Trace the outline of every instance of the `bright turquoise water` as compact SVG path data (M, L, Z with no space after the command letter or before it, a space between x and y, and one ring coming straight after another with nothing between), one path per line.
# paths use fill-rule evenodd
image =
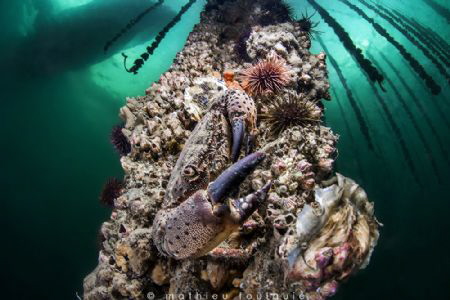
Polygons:
M186 1L168 1L157 17L148 18L105 56L102 47L127 20L148 6L149 1L93 0L27 0L0 3L1 48L0 53L2 70L0 119L2 132L0 180L2 188L2 286L0 299L74 299L76 291L81 292L82 278L95 267L97 258L96 234L101 223L110 213L96 201L105 178L122 175L117 155L112 150L108 138L111 127L119 121L117 114L126 96L140 95L170 64L176 52L180 50L192 26L197 22L203 1L199 0L167 37L137 77L123 71L120 47L131 56L140 54L152 37ZM316 14L313 19L321 22L317 30L322 31L321 39L341 69L369 127L369 132L375 144L375 152L369 149L335 69L329 64L333 101L326 103L326 121L340 136L338 170L360 182L375 203L377 216L385 225L381 230L381 238L369 266L343 285L335 299L450 299L449 217L449 157L444 154L450 147L449 113L450 93L448 84L432 63L401 34L368 9L364 10L391 33L425 68L444 89L439 95L433 97L397 51L366 22L341 2L318 0L347 30L356 44L380 66L388 80L384 84L387 92L372 88L357 65L328 26ZM422 0L376 1L394 7L434 29L443 39L450 40L449 23ZM401 134L413 163L414 174L405 158L404 152L386 114L386 107ZM294 5L299 16L306 8L312 11L306 1L287 1ZM65 44L65 55L61 56L53 45ZM318 53L323 47L315 40L311 51ZM450 9L448 1L433 0ZM423 134L418 135L414 121ZM384 54L395 70L383 59Z

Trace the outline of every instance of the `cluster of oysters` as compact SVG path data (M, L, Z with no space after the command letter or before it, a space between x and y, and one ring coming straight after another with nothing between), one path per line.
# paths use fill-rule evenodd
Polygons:
M191 295L209 298L218 295L231 298L244 296L251 299L268 295L288 295L301 299L324 299L335 294L338 285L368 263L379 236L373 205L362 188L356 183L333 170L338 136L320 123L291 127L274 136L270 131L270 124L259 118L257 126L259 132L255 149L266 154L266 158L240 187L240 193L246 195L261 188L268 180L273 183L266 201L245 223L214 251L200 258L180 260L169 258L159 253L152 240L153 219L161 207L171 172L188 137L207 110L209 102L227 87L221 76L225 70L239 71L251 65L242 61L235 51L237 39L222 39L226 30L239 19L230 12L229 4L222 1L208 1L208 8L202 14L201 20L190 35L183 50L179 53L170 69L140 97L129 98L119 112L126 125L122 131L131 143L131 153L121 157L121 164L125 173L125 187L122 194L115 200L110 219L103 223L100 232L101 238L98 265L84 280L84 299L162 299L170 295L177 297ZM265 26L253 26L245 45L249 57L255 62L274 52L285 61L290 70L291 80L279 96L298 92L298 85L302 86L301 97L319 103L320 99L329 97L325 53L313 55L309 53L310 41L308 34L301 31L294 21ZM258 14L258 1L253 1L251 11L231 10L235 14ZM259 112L264 110L265 102L254 98ZM233 6L249 1L235 0Z

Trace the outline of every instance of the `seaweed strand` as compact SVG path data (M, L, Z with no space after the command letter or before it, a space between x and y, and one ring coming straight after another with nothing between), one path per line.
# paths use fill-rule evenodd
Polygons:
M430 6L436 13L445 19L446 19L447 23L450 23L450 12L447 8L436 2L432 0L423 0L426 4Z
M360 160L358 158L358 152L355 146L355 140L352 133L351 128L348 121L343 107L335 89L332 87L330 87L331 91L335 98L340 112L340 117L344 122L345 127L351 144L353 148L353 152L355 153L356 157L355 161L359 175L360 178L364 178L364 173L360 163Z
M318 35L317 39L320 44L323 48L327 54L328 59L329 58L330 62L334 68L345 90L347 96L349 100L351 106L355 114L361 131L367 142L368 147L373 151L375 151L374 145L370 135L369 129L365 120L363 116L362 111L354 97L348 84L339 66L336 61L330 53L321 38Z
M420 127L417 121L408 105L406 101L397 89L396 86L389 77L384 74L384 76L387 82L391 87L398 100L399 100L408 117L416 132L420 140L424 147L427 157L430 162L433 169L435 175L440 182L440 178L436 162L433 157L432 151L429 144L426 140L425 136ZM374 64L376 66L380 69L379 63L368 53L367 54L368 56Z
M432 106L433 106L436 112L442 119L448 129L450 130L450 121L449 116L445 113L446 107L447 109L447 104L444 103L444 107L442 104L443 101L430 101L426 104ZM414 77L419 83L424 84L421 79L418 76L411 68L409 64L405 64L405 65L410 71ZM407 88L414 97L416 99L417 99L415 92L414 93L411 86L411 88L407 85L406 81L402 78L400 79L403 79L403 84L407 86ZM424 97L421 97L421 100L416 100L418 101L424 101ZM446 99L444 98L444 100L448 100Z
M430 128L432 133L435 137L439 146L440 150L445 158L448 164L450 164L449 157L448 153L438 134L436 129L427 113L426 113L424 108L420 101L415 94L408 85L405 80L400 74L401 74L391 61L380 51L380 55L386 64L388 64L392 70L396 73L398 78L411 98L422 114L422 116Z
M151 45L146 48L146 52L142 53L140 57L134 61L133 65L130 69L126 67L126 61L127 57L123 52L125 70L130 73L137 74L139 70L152 54L159 45L164 38L167 33L180 21L182 16L197 0L189 0L186 4L182 6L182 7L176 16L158 33L155 39Z
M450 58L450 45L440 36L433 30L430 28L423 25L414 19L412 18L404 18L411 23L413 27L417 28L422 34L428 36L449 60Z
M414 58L412 54L407 51L403 45L402 45L389 34L381 25L374 21L374 19L365 14L363 10L346 0L338 0L345 4L372 25L375 30L382 36L386 38L400 53L408 62L411 66L419 75L425 82L427 86L431 91L432 94L436 95L441 92L441 88L434 80L426 71L422 65Z
M388 122L392 129L395 137L400 145L403 156L412 174L416 174L416 169L415 167L404 138L401 133L400 129L396 123L392 114L389 110L385 98L381 96L377 89L372 85L375 95L386 117Z
M158 2L149 7L128 22L127 25L122 28L115 36L105 43L104 48L104 52L107 52L110 47L123 35L133 27L147 14L162 4L163 4L164 0L158 0Z
M392 128L395 135L401 147L402 152L408 166L414 175L416 169L414 166L413 161L407 147L404 139L397 124L396 124L392 115L388 109L388 106L385 100L379 93L370 79L367 74L363 73L366 77L377 99L381 106L385 116L386 116L389 124ZM357 103L356 102L348 87L346 80L343 76L342 72L339 66L331 54L327 54L328 59L329 58L332 65L335 69L346 91L348 97L353 108L353 102ZM326 53L329 53L324 43L319 36L318 40L321 45L324 49ZM358 115L355 110L356 115ZM362 114L360 117L362 118Z
M332 28L335 33L339 38L349 53L354 57L356 61L366 73L372 81L379 83L380 87L384 77L381 74L362 53L361 49L356 47L349 35L341 25L321 6L313 0L307 0L319 13L324 21Z
M358 0L368 8L371 9L384 19L400 32L413 44L419 49L420 49L425 56L434 64L439 71L445 78L450 83L450 77L445 68L430 52L430 51L426 48L414 37L409 33L413 31L406 30L396 23L393 18L392 18L376 7L370 4L363 0ZM344 0L342 1L348 1Z
M367 75L363 73L372 90L373 93L384 114L381 114L381 117L385 123L385 125L388 129L390 127L393 129L394 135L399 143L401 148L401 151L410 170L413 174L415 172L415 168L413 163L405 141L401 133L399 128L395 122L392 113L388 110L388 106L384 95L382 96L379 91ZM415 175L414 177L415 181L420 185L420 183Z
M431 51L447 66L450 62L450 53L442 48L432 37L430 34L424 31L413 23L411 20L403 15L398 11L394 9L389 10L379 5L372 3L395 20L416 36L416 38L420 40L423 44L428 46Z

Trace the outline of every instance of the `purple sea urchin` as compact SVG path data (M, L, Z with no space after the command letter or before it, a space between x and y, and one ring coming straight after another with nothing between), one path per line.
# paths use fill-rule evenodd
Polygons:
M101 229L100 229L97 234L97 240L96 238L97 247L99 250L103 250L104 248L103 242L106 241L106 238L103 233Z
M322 114L322 110L317 106L315 102L303 99L300 95L294 94L288 94L288 96L277 97L269 103L268 111L259 115L260 118L268 123L270 128L271 133L275 135L280 133L289 127L299 125L304 126L308 124L321 122L320 121Z
M123 127L123 125L117 125L112 128L112 130L110 136L110 140L112 144L118 153L122 156L124 156L128 154L131 150L131 145L127 138L123 133L122 131Z
M252 29L248 28L247 29L243 31L237 40L234 49L236 54L240 60L249 62L252 60L251 59L248 54L247 49L246 43L251 34L251 30Z
M242 72L241 78L243 82L242 85L244 89L248 94L257 96L274 94L278 92L289 83L290 79L289 75L289 71L282 60L275 54L268 56L267 60L262 60Z
M100 197L100 202L104 205L110 207L114 207L114 199L115 199L120 196L121 192L124 187L124 182L116 178L109 178L103 187L99 199Z

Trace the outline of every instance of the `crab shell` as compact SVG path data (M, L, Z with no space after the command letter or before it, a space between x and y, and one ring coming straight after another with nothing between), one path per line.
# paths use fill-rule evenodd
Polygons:
M213 102L190 136L181 153L171 174L162 208L155 217L153 229L153 240L161 253L179 259L201 256L208 252L229 236L231 232L237 229L257 208L260 202L264 200L270 185L246 197L234 200L226 198L264 158L263 153L253 153L240 160L223 172L231 160L236 162L243 144L249 149L256 133L256 108L252 99L243 90L227 89Z

